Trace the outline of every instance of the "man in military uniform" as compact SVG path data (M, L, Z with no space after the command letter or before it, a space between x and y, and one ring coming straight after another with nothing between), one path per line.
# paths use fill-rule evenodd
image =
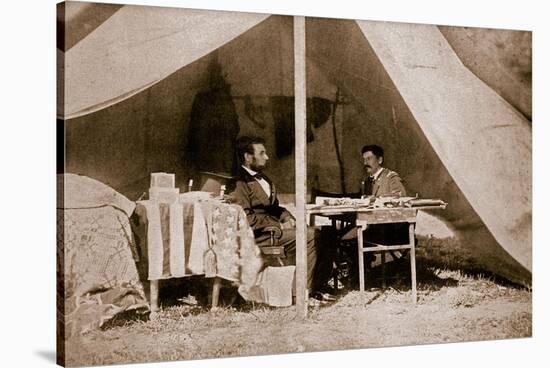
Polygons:
M361 150L365 172L362 184L361 191L362 195L380 197L399 197L406 196L406 191L401 178L396 172L383 167L384 156L384 152L383 148L377 145L365 145ZM364 244L372 243L388 245L404 244L408 242L408 224L397 223L395 224L380 224L370 225L363 233ZM356 247L357 234L355 228L350 228L341 239L348 244L354 244L351 248L351 256L348 256L355 278L356 258L355 254L357 254ZM365 261L365 264L371 267L379 265L382 261L380 256L376 257L371 253L367 253ZM387 261L393 260L402 256L401 251L390 252L391 256Z
M363 162L366 174L364 181L364 194L379 197L402 197L407 195L401 179L397 173L382 166L384 159L384 152L383 148L377 145L365 145L362 149ZM365 232L365 240L376 243L387 244L402 244L407 242L408 236L408 228L407 224L399 224L377 225L371 225Z
M362 194L377 196L406 196L406 191L402 183L400 176L395 172L383 167L384 153L383 148L377 145L365 145L362 149L363 164L367 175L364 179L363 182Z

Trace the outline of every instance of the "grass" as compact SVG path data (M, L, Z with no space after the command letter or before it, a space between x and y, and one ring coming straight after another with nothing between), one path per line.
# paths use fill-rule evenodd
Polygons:
M401 262L387 268L387 274L391 276L386 290L377 289L376 271L370 275L370 290L366 292L350 291L342 293L336 302L325 306L310 307L307 318L303 320L296 318L294 307L276 308L245 303L212 311L203 306L190 306L171 301L165 294L163 308L154 320L132 318L132 315L119 316L102 329L75 338L67 342L67 364L72 366L174 360L332 350L434 343L529 337L532 333L531 290L514 285L479 270L475 264L453 239L440 240L419 239L417 268L418 286L418 304L412 304L407 264ZM422 245L424 241L431 241L430 247Z

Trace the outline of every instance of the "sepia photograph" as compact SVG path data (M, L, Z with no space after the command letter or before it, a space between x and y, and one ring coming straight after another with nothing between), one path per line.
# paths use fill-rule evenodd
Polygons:
M63 1L49 4L55 17L55 40L50 40L55 105L51 107L51 164L44 169L55 171L49 203L50 255L51 293L56 292L47 326L56 346L34 352L45 364L75 367L177 362L200 363L227 358L255 357L272 365L305 365L314 352L319 365L328 351L327 364L365 364L370 354L379 354L378 365L400 355L399 364L407 364L406 349L457 349L447 343L469 343L482 351L489 341L533 349L537 340L537 300L542 278L534 275L541 241L534 230L544 215L536 195L537 157L534 92L538 75L534 60L537 33L528 25L401 17L397 19L366 12L317 12L300 4L293 10L262 7L228 8L220 4Z
M147 6L69 2L58 3L58 119L57 123L58 151L58 363L69 366L177 360L528 337L532 335L531 278L532 160L531 155L532 33L525 31L262 14Z

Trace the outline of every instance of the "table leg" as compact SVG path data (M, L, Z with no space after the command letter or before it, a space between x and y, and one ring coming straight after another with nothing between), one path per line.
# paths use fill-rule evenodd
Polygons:
M381 253L382 271L382 289L386 289L386 251L382 251Z
M332 269L333 277L333 285L334 293L337 294L338 292L338 273L340 268L339 267L339 238L336 244L335 258ZM334 232L336 235L338 232L337 223L335 219L331 219L331 225Z
M213 309L217 308L219 300L219 296L221 287L221 278L217 277L214 277L213 281L212 296L212 300L211 305L212 309Z
M333 271L332 269L333 274L334 292L336 295L338 292L338 276L340 269L340 264L339 247L337 243L336 245L335 258L335 263L336 267L333 267Z
M358 252L358 256L359 278L359 287L360 291L364 291L365 289L365 275L364 264L363 241L363 234L364 226L357 226L357 230Z
M150 280L150 297L151 313L155 313L158 312L159 307L158 306L158 295L159 291L158 284L159 280Z
M412 285L411 286L413 303L417 303L417 295L416 274L415 251L414 227L415 226L411 222L409 225L409 240L411 248L410 249L411 276L411 281Z

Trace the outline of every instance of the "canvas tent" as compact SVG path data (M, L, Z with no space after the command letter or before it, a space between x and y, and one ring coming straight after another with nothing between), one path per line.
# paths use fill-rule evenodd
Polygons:
M530 71L530 60L507 64L506 49L486 47L486 33L513 40L519 49L530 43L529 32L491 31L466 34L472 30L394 23L306 18L307 98L334 102L339 95L338 104L312 128L308 149L308 182L329 191L356 190L362 173L359 152L364 143L378 143L386 149L386 165L400 173L410 193L445 199L450 206L438 215L452 228L485 268L518 282L531 283L531 158L530 83L525 77ZM67 2L59 22L67 43L58 46L59 61L65 79L58 107L59 128L64 127L66 171L91 176L135 200L147 188L149 173L156 171L175 172L181 187L193 174L193 158L185 155L191 112L196 94L211 89L213 64L222 67L219 76L229 85L239 124L239 135L254 134L265 136L269 152L276 152L281 142L276 137L289 115L275 102L294 96L293 43L292 17L135 6L114 6ZM280 193L294 193L294 151L277 156L273 154L269 174L277 180ZM334 134L340 145L344 183L339 180L340 167L333 148ZM475 62L475 47L483 48L483 65L496 65L490 69Z

